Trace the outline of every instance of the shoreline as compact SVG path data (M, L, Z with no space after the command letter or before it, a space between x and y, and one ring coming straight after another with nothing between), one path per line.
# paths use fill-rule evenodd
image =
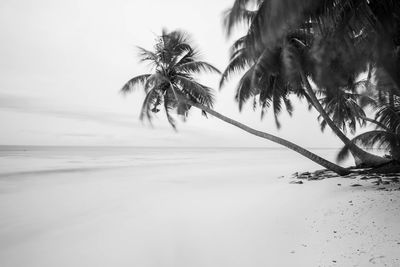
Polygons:
M325 169L318 170L311 172L308 171L304 172L296 172L291 175L291 177L299 181L293 181L290 183L298 184L302 184L305 180L309 181L318 180L322 180L332 178L337 178L357 180L359 181L366 180L374 180L372 183L376 185L381 191L386 186L394 188L398 185L398 190L400 190L400 173L391 171L398 170L399 165L393 165L395 167L389 166L388 172L384 172L376 171L377 169L370 168L366 169L351 167L347 168L352 172L346 175L342 176L337 174L332 171ZM352 186L363 186L360 184L355 184Z

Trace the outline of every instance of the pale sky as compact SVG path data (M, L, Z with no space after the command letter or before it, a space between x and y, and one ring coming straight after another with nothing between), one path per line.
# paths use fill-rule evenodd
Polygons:
M155 145L178 146L258 146L273 147L277 145L265 140L259 139L214 118L205 119L194 109L187 122L179 122L177 134L168 125L162 115L155 119L153 128L142 124L138 119L143 94L138 91L126 97L119 94L119 89L129 78L148 71L145 65L137 64L135 45L152 49L156 35L165 27L170 30L182 29L190 33L197 46L202 52L203 59L223 70L228 62L228 48L232 41L225 38L222 25L222 12L232 4L233 0L204 0L200 1L180 0L158 0L148 1L126 0L71 0L67 1L47 0L1 0L0 5L0 72L0 124L0 145L80 145L151 146ZM307 111L305 103L295 104L295 115L291 119L286 115L281 116L282 128L277 130L272 116L267 116L261 122L259 112L253 112L250 105L240 114L233 98L238 75L221 91L216 93L217 99L216 110L257 129L281 136L306 147L339 147L341 144L328 128L324 134L320 132L316 113ZM219 76L202 76L203 83L217 89Z

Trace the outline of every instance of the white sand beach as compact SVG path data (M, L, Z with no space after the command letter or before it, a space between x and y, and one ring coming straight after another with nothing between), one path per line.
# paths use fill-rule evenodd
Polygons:
M151 267L168 266L172 267L269 266L400 266L400 197L399 184L386 185L391 191L378 190L371 180L332 178L319 181L306 181L302 184L290 184L290 174L298 170L313 170L319 167L285 149L191 149L94 150L29 150L1 149L0 184L0 267L31 266L147 266ZM333 150L316 152L333 156ZM363 186L352 187L355 182Z

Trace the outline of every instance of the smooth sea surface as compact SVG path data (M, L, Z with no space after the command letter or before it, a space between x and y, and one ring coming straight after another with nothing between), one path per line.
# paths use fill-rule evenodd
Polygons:
M52 146L0 146L0 178L10 177L48 175L59 173L80 172L93 172L124 168L128 172L135 173L136 170L144 169L156 169L163 166L176 167L189 166L193 172L216 168L225 170L228 175L233 172L244 171L247 178L258 177L253 171L262 170L264 178L285 175L298 171L320 169L323 168L293 151L285 148L261 148L189 147L96 147ZM338 150L333 148L321 149L309 149L319 155L333 161ZM351 164L350 160L347 164Z

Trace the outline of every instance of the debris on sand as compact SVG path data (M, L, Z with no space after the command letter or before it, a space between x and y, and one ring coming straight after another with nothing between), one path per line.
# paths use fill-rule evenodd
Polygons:
M303 181L291 181L290 184L303 184Z
M332 171L324 169L311 172L296 172L292 174L292 178L297 179L289 183L296 184L304 184L301 180L314 181L326 179L331 178L335 178L354 179L360 183L353 183L349 186L354 187L360 187L366 184L362 182L372 180L372 184L376 185L380 190L387 189L382 187L384 185L388 186L393 185L400 182L400 173L395 173L391 172L387 173L375 173L370 170L366 171L365 169L349 168L350 172L349 174L344 176L340 176ZM340 186L343 184L339 183L336 185ZM400 190L396 188L392 190Z

